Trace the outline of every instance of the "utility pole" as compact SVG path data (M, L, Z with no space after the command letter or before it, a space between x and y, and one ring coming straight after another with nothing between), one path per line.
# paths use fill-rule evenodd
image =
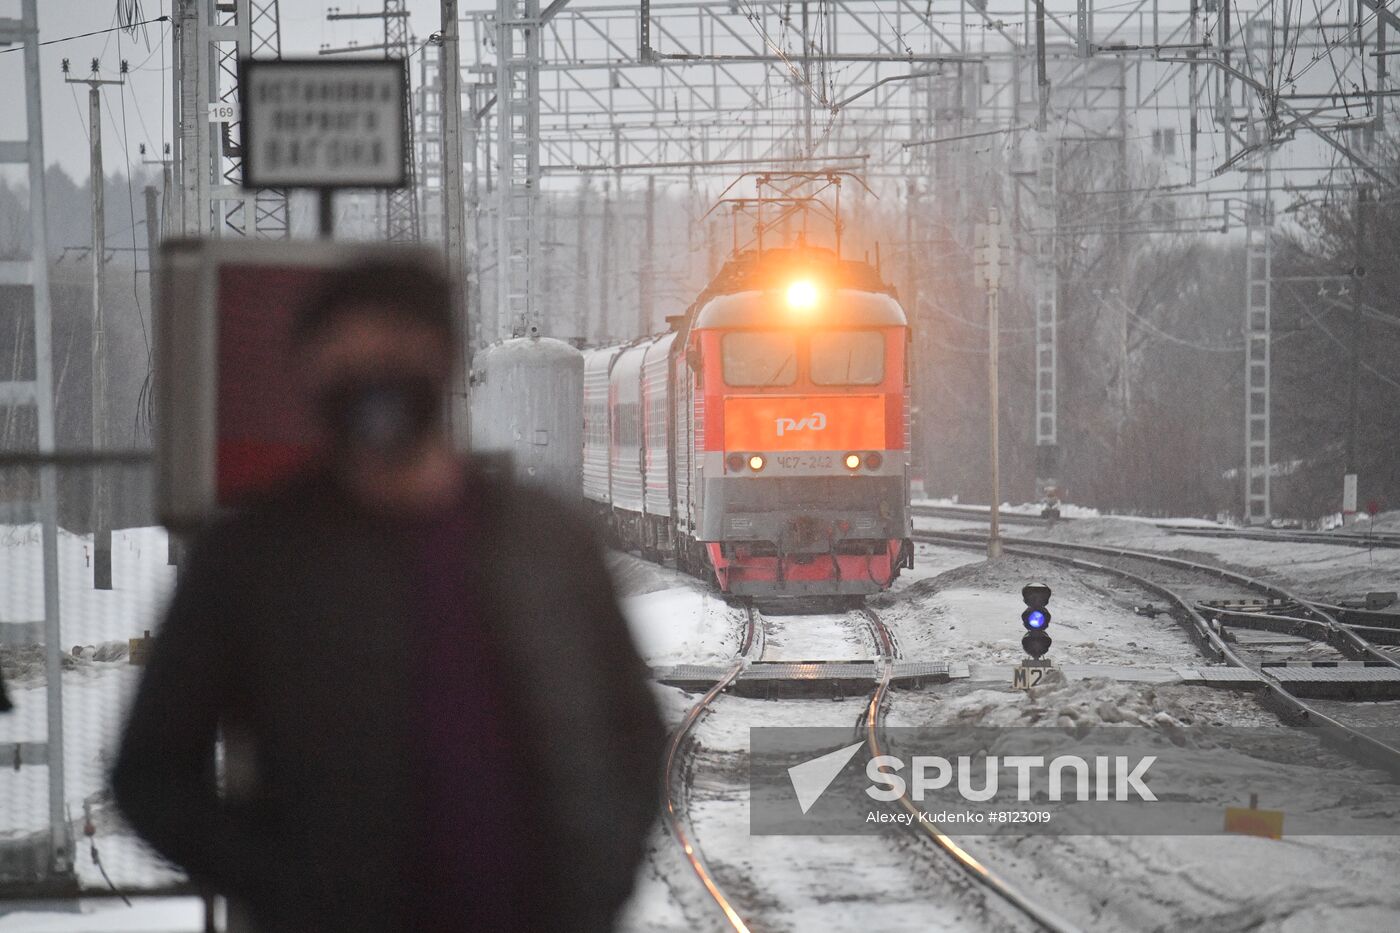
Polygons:
M576 294L578 298L574 319L571 323L571 332L581 337L586 344L592 338L589 327L590 313L590 279L587 247L588 231L589 180L587 175L582 175L577 199L576 236Z
M171 144L166 142L163 149L164 158L158 159L146 158L147 150L145 143L139 144L138 150L142 158L142 165L161 165L162 180L160 209L154 229L162 231L174 230L178 228L177 203L177 195L173 187L172 174L173 161ZM150 242L148 255L154 258L158 242ZM147 193L152 189L146 188Z
M1362 363L1365 330L1364 319L1364 286L1366 271L1364 259L1366 212L1369 199L1369 186L1361 185L1356 190L1355 217L1354 264L1352 270L1352 337L1350 351L1348 398L1348 425L1345 446L1345 469L1342 511L1346 522L1354 521L1358 502L1358 441L1360 414L1358 403L1359 391L1359 375Z
M539 207L541 234L539 245L539 262L537 266L537 279L539 303L538 320L542 329L551 333L558 333L556 323L554 293L556 274L556 210L554 198L541 197Z
M802 78L804 86L799 90L803 101L804 148L801 155L810 157L813 153L813 110L811 76L811 53L809 33L809 0L802 0L801 4Z
M483 109L479 104L485 92L483 83L472 83L466 88L467 104L463 112L461 143L461 155L467 160L465 184L465 214L467 221L463 228L465 264L465 320L471 322L472 338L478 344L482 344L485 328L482 316L484 306L481 273L484 237L482 223L480 179L484 160L489 192L490 171L489 146L486 150L487 156L483 161L482 132Z
M1199 0L1190 0L1189 9L1189 39L1192 50L1186 54L1190 61L1188 68L1189 133L1190 161L1190 182L1193 187L1197 181L1197 163L1199 130L1198 113L1196 105L1197 101L1198 75L1197 52L1194 47L1198 41L1199 29L1198 24Z
M466 252L463 173L461 78L457 0L440 0L439 79L441 110L441 166L444 251L449 273L464 280L463 294L458 295L456 309L462 346L462 359L459 407L452 415L459 426L458 439L464 445L470 436L469 411L469 378L476 336L470 299L472 279Z
M1056 233L1058 222L1058 142L1053 138L1041 138L1036 175L1036 218L1041 230L1035 235L1034 296L1036 389L1035 394L1036 483L1038 495L1042 502L1042 516L1052 522L1058 517L1060 490L1060 450L1058 442L1058 345L1057 336L1058 314L1058 277Z
M1246 374L1245 471L1245 523L1254 524L1268 521L1271 515L1271 354L1272 254L1271 238L1272 212L1269 156L1265 154L1261 166L1246 168L1245 313L1244 325Z
M988 559L996 559L1002 556L999 522L1000 484L999 479L999 384L998 360L999 352L999 294L1002 266L1002 230L999 209L989 208L987 224L978 226L976 266L980 269L987 292L988 320L989 449L991 494L990 513L990 528L987 550Z
M609 340L613 335L609 328L610 312L610 287L613 218L610 201L609 181L605 179L603 183L602 204L602 230L599 244L600 252L597 328L594 335L601 340Z
M161 215L160 194L155 186L145 186L144 191L147 234L148 282L153 277L155 261L164 232L172 226L167 217L164 221ZM167 566L177 566L179 553L178 536L170 533L167 537ZM165 192L169 193L170 177L169 167L167 163L164 176ZM167 197L167 209L170 204Z
M172 80L179 82L174 113L178 123L175 139L175 156L180 182L181 234L185 237L201 237L209 235L211 222L209 196L211 169L207 115L209 97L207 63L208 27L202 0L178 0L174 9L178 56L172 68Z
M918 278L916 268L916 217L919 200L918 179L910 177L906 183L904 297L907 319L912 335L907 351L910 355L906 388L909 400L907 415L910 421L907 430L910 440L908 452L911 483L918 484L914 494L919 498L925 494L923 487L923 458L921 450L922 434L918 421L918 405L913 387L919 384L920 355L917 351L922 333L922 321L918 312Z
M1045 23L1046 13L1044 5L1045 0L1035 0L1035 41L1036 45L1038 114L1037 130L1043 133L1048 126L1048 111L1050 95L1050 88L1046 60L1046 34Z
M90 185L92 193L92 234L91 245L92 297L91 322L92 450L99 454L107 450L108 397L107 348L103 302L103 288L105 277L105 223L104 178L101 144L101 88L105 85L122 85L128 64L122 61L118 80L99 78L99 61L93 58L88 78L76 79L69 76L70 65L67 59L63 59L62 68L66 84L87 84L89 88ZM93 472L91 515L93 531L92 567L94 589L112 590L110 502L103 468L97 465Z
M35 453L47 460L38 468L38 499L28 501L37 511L41 532L42 620L9 619L0 628L10 628L17 620L22 630L42 632L44 680L43 742L35 741L39 718L29 727L30 747L42 757L36 761L16 752L12 767L17 771L43 763L47 777L48 859L34 858L26 874L41 885L56 881L66 885L75 881L71 815L65 801L64 709L62 657L63 632L60 601L57 510L57 467L51 458L55 452L55 410L45 177L38 0L21 0L19 17L0 18L0 46L22 45L23 90L25 111L24 138L0 146L0 164L23 165L27 168L29 255L0 259L0 276L7 282L27 282L32 300L32 378L26 380L18 371L0 385L0 405L33 411L37 443ZM7 94L17 95L20 89L7 85ZM27 632L23 636L31 643L39 639Z
M641 246L641 267L639 271L639 316L637 336L642 336L651 332L654 325L655 280L654 271L655 207L656 176L650 173L647 177L645 200L644 234Z
M496 66L497 162L500 175L496 268L498 321L501 327L514 336L538 336L540 310L535 278L539 247L537 217L541 177L540 160L540 76L542 19L539 0L496 0Z

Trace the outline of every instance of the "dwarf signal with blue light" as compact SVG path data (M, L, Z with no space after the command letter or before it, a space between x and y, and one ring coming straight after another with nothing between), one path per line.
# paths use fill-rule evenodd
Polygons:
M1045 655L1051 647L1052 640L1047 631L1052 618L1048 606L1051 596L1051 588L1043 584L1027 584L1022 591L1022 597L1027 607L1021 615L1023 626L1028 630L1022 641L1023 648L1030 657L1038 659Z

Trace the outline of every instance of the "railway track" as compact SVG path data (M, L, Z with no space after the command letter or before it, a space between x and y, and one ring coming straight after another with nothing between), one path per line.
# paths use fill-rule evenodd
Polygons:
M912 817L909 827L910 831L933 842L941 851L951 858L954 865L989 893L1009 905L1040 929L1061 933L1076 929L995 872L941 829L938 824L921 818L921 811L905 793L896 803ZM882 743L883 722L890 695L890 682L887 669L869 699L865 716L865 729L868 749L872 758L884 754ZM897 656L890 631L873 611L866 609L872 626L885 650L884 660L893 661Z
M1388 533L1363 534L1350 532L1320 532L1286 529L1256 528L1215 528L1152 521L1152 526L1178 535L1228 539L1239 539L1287 543L1326 544L1370 548L1400 548L1400 534ZM913 516L958 520L981 523L989 521L989 509L973 507L914 505L909 508ZM1000 512L999 521L1004 525L1047 527L1047 521L1039 516L1010 512ZM1058 521L1072 523L1077 519L1061 517Z
M722 677L693 704L673 734L667 750L664 773L665 815L672 833L713 907L728 929L748 933L751 921L733 896L726 891L707 862L686 812L687 785L686 776L687 750L697 725L752 661L769 660L769 645L781 651L784 646L765 636L763 615L749 606L740 654ZM1061 933L1076 929L990 869L936 825L925 820L913 820L909 832L936 845L938 850L949 858L949 870L968 879L988 897L1004 904L1034 928ZM861 619L882 669L874 688L864 705L863 726L871 756L881 755L884 717L889 704L891 687L890 666L900 658L900 649L894 635L874 610L863 606L844 615ZM917 812L907 795L898 802L901 807Z
M1327 605L1307 600L1286 588L1207 564L1164 555L1102 545L1010 539L1002 539L1005 554L1053 561L1083 570L1116 576L1167 600L1166 611L1184 625L1202 651L1214 661L1255 672L1268 700L1288 721L1316 726L1332 744L1370 764L1400 775L1400 747L1363 732L1368 723L1346 702L1320 702L1298 695L1307 682L1289 662L1336 664L1344 660L1392 670L1400 668L1397 655L1372 643L1358 626L1342 623ZM986 536L968 533L916 531L916 542L966 548L985 548ZM1216 602L1224 589L1227 600L1252 601L1257 605L1224 607ZM1241 637L1241 633L1271 632L1275 640ZM1306 646L1320 646L1323 657Z
M1373 667L1400 668L1400 657L1388 649L1400 646L1400 620L1388 614L1345 609L1306 599L1278 585L1191 560L1103 545L1006 539L1007 554L1055 561L1087 571L1115 576L1166 601L1163 609L1185 627L1202 652L1214 661L1255 672L1263 700L1287 721L1317 727L1326 742L1369 764L1400 775L1400 747L1366 733L1367 723L1351 715L1357 705L1301 696L1278 671L1290 664L1361 662ZM775 624L750 606L739 655L720 678L692 706L673 735L665 760L666 816L671 829L715 913L728 930L748 931L755 918L725 887L707 863L687 814L688 781L695 727L754 661L789 662L809 657L796 634L807 624L787 615ZM935 846L948 873L970 881L985 903L1034 928L1058 932L1075 928L1015 885L936 824L915 818L907 831ZM852 623L843 621L845 648L873 646L878 666L876 684L866 700L861 726L870 756L882 755L884 724L892 693L891 672L901 653L895 639L876 611L864 606L842 615L864 627L861 638ZM915 532L917 541L967 548L985 547L985 535L951 532ZM917 817L917 806L905 796L895 804ZM841 640L828 637L821 650L841 651ZM1371 637L1378 632L1393 642L1376 644ZM1221 605L1221 597L1242 605ZM743 883L729 876L737 891ZM969 890L952 881L955 891Z
M731 898L721 889L694 840L694 835L686 814L685 801L687 788L683 772L685 757L684 751L696 725L710 709L717 698L733 684L756 649L761 655L762 635L758 613L749 605L739 655L722 678L718 681L692 705L672 735L666 751L663 769L663 787L665 815L671 834L680 846L686 860L710 899L733 930L748 933L749 929Z

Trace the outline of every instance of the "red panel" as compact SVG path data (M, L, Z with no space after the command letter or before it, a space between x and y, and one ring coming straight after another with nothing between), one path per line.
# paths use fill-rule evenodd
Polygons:
M780 451L785 450L849 450L886 449L885 406L882 395L843 395L791 396L766 395L752 396L734 395L725 399L725 418L724 441L726 450Z
M217 499L220 505L230 505L247 495L271 487L301 467L313 454L308 406L295 377L291 357L290 327L297 310L321 283L325 271L307 266L255 266L228 263L220 268L218 283Z
M886 363L885 380L882 390L885 397L885 450L903 450L905 441L904 410L904 378L905 362L904 357L906 332L902 329L886 331Z

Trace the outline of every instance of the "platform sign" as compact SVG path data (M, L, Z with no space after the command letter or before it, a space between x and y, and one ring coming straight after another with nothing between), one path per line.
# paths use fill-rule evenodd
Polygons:
M239 67L243 115L243 187L248 188L401 188L407 184L406 64L397 60L342 61L283 59L279 60L244 60Z
M1357 481L1357 474L1349 473L1344 475L1343 501L1342 510L1344 514L1349 515L1356 513L1358 496Z
M174 529L190 528L287 477L314 455L308 399L303 396L292 354L291 327L297 312L334 270L370 254L379 261L396 255L419 267L441 263L441 254L427 247L337 244L324 241L166 240L157 259L155 309L157 435L156 440L157 503L161 520Z

